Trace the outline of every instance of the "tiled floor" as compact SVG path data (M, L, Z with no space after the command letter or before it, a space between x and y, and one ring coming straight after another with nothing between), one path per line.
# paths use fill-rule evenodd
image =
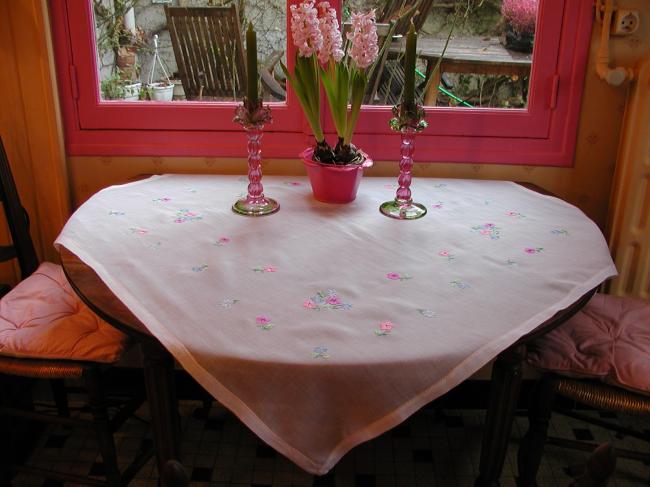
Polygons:
M398 427L374 440L359 446L346 455L328 475L317 478L304 472L263 443L234 417L219 407L213 407L208 418L197 418L193 413L200 403L185 400L181 403L183 431L182 459L193 485L221 487L287 487L292 486L335 487L472 487L477 470L484 412L477 410L422 410ZM43 435L32 457L32 463L47 467L57 464L58 468L76 473L101 472L102 465L92 436L82 431L70 431L57 426ZM649 451L650 445L630 438L615 439L612 432L556 415L552 419L551 434L570 438L591 439L600 442L614 439L618 447ZM548 446L538 479L540 487L565 487L571 479L564 470L567 465L584 462L585 453ZM115 436L120 463L127 464L140 449L149 442L147 423L132 417ZM621 487L650 485L650 467L639 462L618 459L616 475L609 485ZM501 483L503 487L515 486L517 442L527 427L527 418L517 417ZM135 486L157 486L157 470L151 460L130 485ZM59 482L45 481L21 474L14 479L14 486L61 486ZM650 421L618 417L617 421L649 431ZM146 420L147 411L145 406L137 415Z

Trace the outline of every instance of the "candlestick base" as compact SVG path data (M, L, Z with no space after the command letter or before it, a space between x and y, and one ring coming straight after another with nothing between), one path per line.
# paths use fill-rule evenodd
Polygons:
M236 213L247 216L263 216L275 213L281 208L278 202L271 198L264 197L255 199L243 198L236 201L232 206L232 210Z
M420 218L426 215L427 211L426 207L419 203L415 203L411 200L400 200L396 198L394 200L385 202L381 204L379 209L381 213L389 217L402 220L411 220Z

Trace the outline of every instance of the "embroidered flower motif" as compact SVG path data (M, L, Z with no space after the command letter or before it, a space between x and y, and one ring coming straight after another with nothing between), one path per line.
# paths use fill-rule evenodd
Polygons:
M284 181L284 184L288 186L301 186L302 184L301 182L295 181Z
M226 298L221 301L221 302L217 304L224 309L231 309L233 305L239 302L239 299Z
M455 257L452 253L447 250L442 250L438 252L438 255L442 257L445 257L449 263L455 259Z
M277 267L273 266L258 266L258 267L251 269L255 272L262 273L272 273L277 272Z
M116 210L110 210L108 213L109 216L124 216L125 214L125 212Z
M312 353L312 358L316 359L317 358L327 359L330 358L330 354L328 352L328 348L324 346L320 345L322 346L317 346L313 348Z
M471 287L469 284L460 280L454 280L449 282L449 284L453 287L460 289L467 289Z
M206 264L200 264L202 265L192 267L192 271L197 273L202 272L208 268L208 265Z
M544 249L540 247L538 248L526 247L525 249L524 247L524 252L528 254L534 254L541 253Z
M432 208L437 209L442 209L443 207L443 203L442 201L438 201L437 203L431 205Z
M352 305L343 302L340 298L335 290L330 289L325 292L320 291L309 299L303 302L303 307L310 309L320 310L325 309L350 309Z
M217 246L224 246L229 243L230 243L231 239L228 237L221 237L212 245Z
M403 274L392 272L386 274L386 278L390 279L391 280L398 280L402 281L412 279L412 276L411 276L407 274Z
M176 212L176 217L174 221L176 223L182 223L190 221L195 221L202 220L202 216L197 212L191 211L187 209L181 209Z
M144 235L148 234L148 230L143 228L133 227L132 227L128 230L132 231L130 232L136 234L140 235Z
M418 309L417 311L423 316L427 317L428 318L435 318L437 315L437 313L429 309Z
M160 198L156 198L152 200L154 204L155 203L157 204L162 203L166 203L171 201L172 199L169 197L162 197Z
M492 239L500 239L500 233L501 229L492 223L486 223L482 225L472 226L472 230L482 235L488 236Z
M375 335L380 336L385 336L389 335L392 330L394 326L394 324L390 321L387 321L380 323L379 328L374 330Z
M550 233L558 236L562 235L563 236L569 236L569 232L566 229L560 228L552 230L551 231Z
M525 215L524 215L519 212L509 210L505 212L505 215L514 218L519 218L517 219L525 218Z
M258 315L255 319L257 326L263 330L267 331L274 327L274 325L271 321L270 318L264 315Z

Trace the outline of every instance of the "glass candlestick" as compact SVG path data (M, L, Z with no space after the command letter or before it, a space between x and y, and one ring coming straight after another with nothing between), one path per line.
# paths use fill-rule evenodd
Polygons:
M412 177L413 156L416 133L427 127L424 118L424 111L421 106L416 106L414 111L402 111L400 104L392 108L395 116L390 123L393 130L401 132L401 160L399 164L400 172L398 179L399 187L396 192L395 200L385 202L380 205L380 212L388 217L405 220L418 219L427 213L426 206L413 201L410 188Z
M277 212L281 206L274 199L265 197L263 192L261 162L261 142L264 124L272 121L269 108L259 103L252 110L246 99L236 110L234 121L241 124L245 128L247 137L248 163L248 176L249 182L247 190L247 196L236 201L231 208L236 213L248 216L263 216Z

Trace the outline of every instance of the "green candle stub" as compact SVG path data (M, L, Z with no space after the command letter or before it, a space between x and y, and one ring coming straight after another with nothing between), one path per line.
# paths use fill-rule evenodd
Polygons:
M258 79L257 58L257 50L256 33L253 29L252 23L249 24L246 34L247 75L247 97L249 101L254 107L258 102L257 77Z
M416 61L417 34L413 23L411 23L409 30L407 34L404 67L405 72L403 98L402 102L404 107L408 109L414 106L415 73Z

